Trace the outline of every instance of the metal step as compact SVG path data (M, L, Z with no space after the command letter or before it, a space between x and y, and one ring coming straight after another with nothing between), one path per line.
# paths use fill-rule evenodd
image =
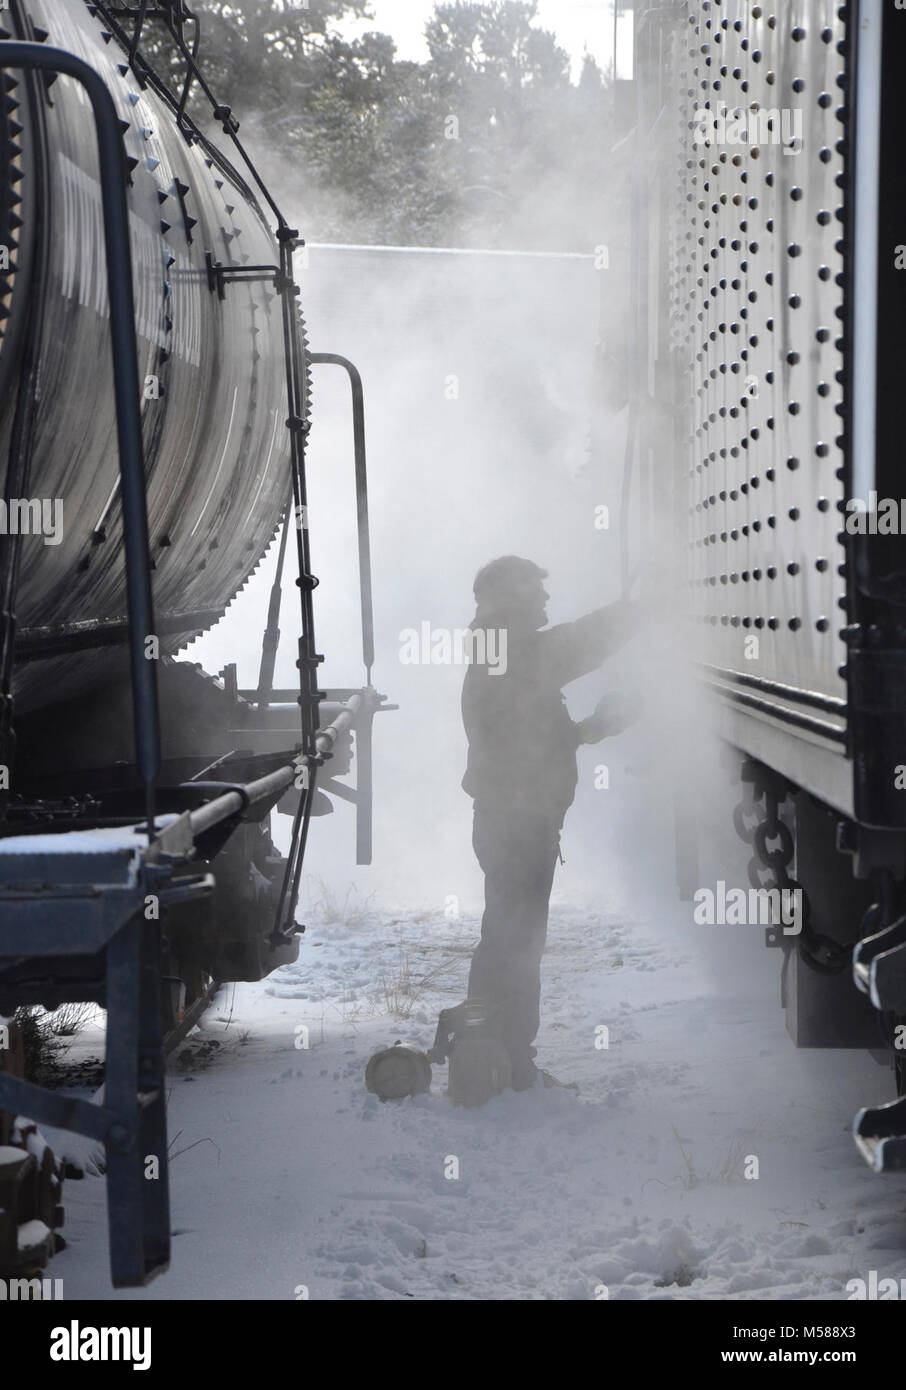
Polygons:
M894 996L898 995L906 1003L906 915L879 932L860 941L855 947L853 957L853 979L858 989L869 996L877 1009L898 1011Z
M870 1167L877 1173L898 1172L906 1170L906 1095L896 1100L878 1107L864 1108L857 1113L853 1125L853 1133L857 1146Z

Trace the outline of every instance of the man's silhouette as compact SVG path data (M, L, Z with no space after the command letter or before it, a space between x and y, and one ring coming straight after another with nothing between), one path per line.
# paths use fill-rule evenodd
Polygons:
M477 632L494 632L496 640L473 644L473 649L506 653L506 661L470 664L463 684L462 713L470 748L463 788L474 800L473 847L485 877L485 903L480 942L474 953L469 978L469 997L485 999L497 1008L502 1039L511 1059L513 1089L529 1089L538 1079L533 1042L539 1027L540 964L545 944L550 895L564 817L573 800L577 782L576 747L618 732L632 720L623 700L605 697L589 719L575 724L566 709L562 687L593 670L635 635L640 616L629 604L615 603L570 623L547 628L545 572L529 560L506 555L481 569L473 587L478 611L470 627Z

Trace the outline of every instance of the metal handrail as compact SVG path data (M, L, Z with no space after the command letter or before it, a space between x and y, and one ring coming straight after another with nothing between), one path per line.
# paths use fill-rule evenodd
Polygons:
M371 673L374 662L374 628L367 481L366 440L364 417L364 392L360 372L350 360L338 354L309 352L308 360L311 365L336 365L345 370L349 378L352 392L355 467L357 502L358 547L363 656L366 672L366 684L371 685Z

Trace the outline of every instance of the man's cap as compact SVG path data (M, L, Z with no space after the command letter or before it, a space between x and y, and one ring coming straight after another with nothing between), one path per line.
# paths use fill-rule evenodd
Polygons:
M475 577L473 588L474 595L478 605L493 604L523 597L528 589L543 581L547 576L547 571L528 559L511 555L497 558L484 566Z

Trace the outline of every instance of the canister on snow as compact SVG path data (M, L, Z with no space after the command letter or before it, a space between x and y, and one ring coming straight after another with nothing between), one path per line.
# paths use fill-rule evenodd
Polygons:
M392 1047L382 1050L371 1057L366 1068L366 1089L383 1101L404 1098L429 1091L431 1083L431 1066L425 1053L398 1043Z

